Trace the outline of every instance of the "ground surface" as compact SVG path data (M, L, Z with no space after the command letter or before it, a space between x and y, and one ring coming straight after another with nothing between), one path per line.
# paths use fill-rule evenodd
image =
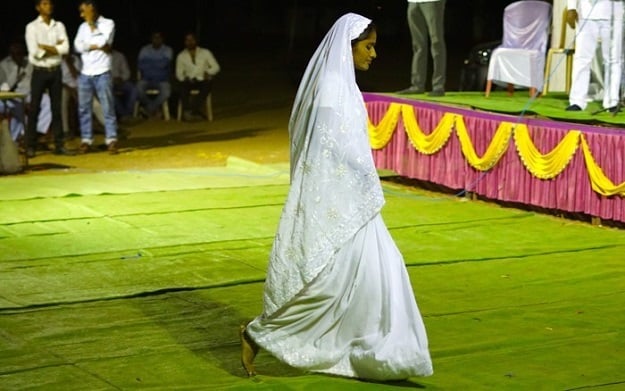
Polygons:
M96 170L112 171L163 168L198 167L224 165L228 156L235 156L261 163L288 161L288 135L287 126L290 109L296 87L278 57L251 71L237 58L226 57L222 62L223 71L216 83L213 95L214 121L180 122L174 119L167 121L156 119L143 120L119 125L130 133L126 140L120 140L120 155L113 156L100 152L77 156L55 156L47 152L39 152L35 158L30 159L26 175L55 174ZM76 148L79 143L78 139L68 141L69 148ZM103 134L99 134L94 143L103 143ZM173 104L171 112L175 113Z

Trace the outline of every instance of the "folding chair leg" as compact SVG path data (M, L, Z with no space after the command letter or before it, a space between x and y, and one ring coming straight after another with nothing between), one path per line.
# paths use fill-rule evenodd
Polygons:
M548 93L551 75L551 65L553 53L551 50L549 50L547 56L545 68L545 74L544 78L545 82L544 81L543 95L545 95Z
M213 121L212 99L212 94L209 93L207 97L206 98L206 109L205 107L206 112L206 116L208 121L211 122Z

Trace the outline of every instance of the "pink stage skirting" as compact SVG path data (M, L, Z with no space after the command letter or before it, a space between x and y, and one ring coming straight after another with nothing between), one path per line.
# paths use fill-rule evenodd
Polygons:
M518 203L556 210L591 215L606 220L625 222L625 198L620 196L605 197L592 190L582 151L578 150L562 173L550 180L536 178L526 169L517 152L513 140L509 144L508 149L496 166L485 172L480 172L469 165L461 152L459 140L454 133L442 150L432 155L420 154L411 144L400 117L390 142L382 149L373 151L377 168L392 170L401 176L430 182L451 188L474 193L491 199ZM480 155L484 153L501 121L520 122L528 126L533 143L544 154L553 149L570 130L582 131L598 164L613 183L622 183L625 179L625 129L608 128L553 121L548 121L514 116L483 112L369 93L364 95L371 122L377 124L385 114L391 102L413 105L421 129L427 134L433 130L444 114L450 112L462 115L476 152Z

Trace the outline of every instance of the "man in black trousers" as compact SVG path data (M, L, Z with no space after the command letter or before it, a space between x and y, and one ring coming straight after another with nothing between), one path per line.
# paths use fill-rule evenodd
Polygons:
M36 130L42 96L47 88L49 92L52 116L51 129L53 133L55 146L53 153L59 155L71 155L64 145L64 136L61 117L62 83L61 61L63 55L69 53L69 42L65 26L62 22L54 20L52 16L54 6L52 0L35 0L35 7L38 13L38 17L27 25L25 36L28 52L28 59L33 68L31 80L31 108L26 129L26 140L27 154L30 158L35 156L37 143L37 134Z

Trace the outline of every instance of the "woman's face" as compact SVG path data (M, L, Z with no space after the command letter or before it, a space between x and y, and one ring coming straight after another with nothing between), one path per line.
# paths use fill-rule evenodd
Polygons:
M375 43L376 45L377 35L375 30L372 30L368 36L363 40L359 41L352 47L352 51L355 69L362 71L368 70L372 61L376 58Z

